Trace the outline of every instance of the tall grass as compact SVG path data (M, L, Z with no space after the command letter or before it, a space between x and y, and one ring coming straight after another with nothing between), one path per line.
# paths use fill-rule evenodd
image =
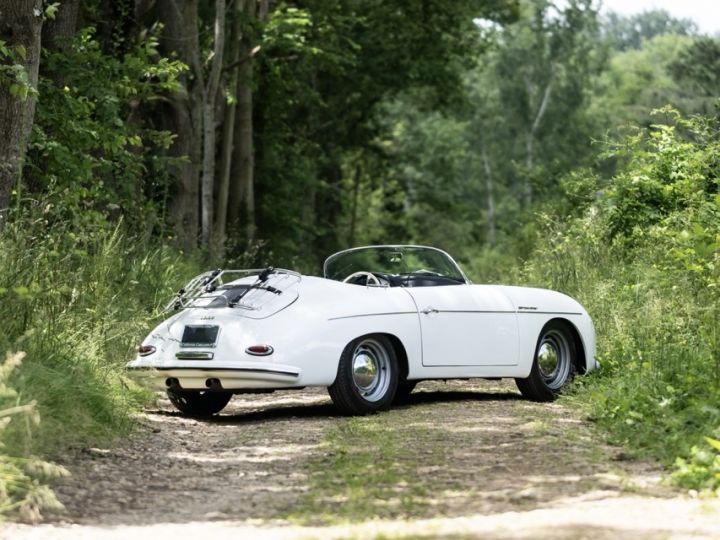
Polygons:
M598 341L598 356L603 368L597 376L578 380L577 402L587 404L593 416L615 441L623 444L633 453L656 457L674 469L673 477L680 485L720 492L720 423L720 191L717 155L720 150L720 134L716 119L677 120L677 126L661 126L625 146L624 165L616 176L601 183L580 179L595 190L579 213L543 218L536 248L520 273L524 283L561 290L581 300L595 321Z
M68 474L67 469L35 458L22 456L13 456L3 453L4 447L0 438L0 516L12 513L23 521L34 522L40 519L42 509L61 509L62 505L44 482ZM9 378L24 357L24 353L7 353L4 362L0 367L0 435L2 435L13 419L25 421L27 425L37 425L39 419L34 402L18 404L18 394L9 384Z
M602 368L599 374L588 381L583 381L577 398L589 404L594 418L607 429L613 439L636 453L655 456L669 465L679 456L689 456L693 445L703 445L703 436L720 437L720 391L717 359L718 349L718 307L710 295L698 294L690 284L681 281L669 282L653 267L662 255L662 247L646 250L632 262L608 245L589 243L578 237L568 237L559 243L545 246L543 251L554 253L553 257L533 260L525 267L525 278L528 283L562 290L576 297L590 312L595 322L598 341L598 355Z
M8 382L16 391L16 402L35 402L34 409L41 420L37 427L19 419L11 422L0 434L3 455L21 458L36 455L51 457L71 446L107 443L132 431L132 415L151 396L127 380L122 367L133 355L133 350L156 319L156 308L198 264L170 248L123 236L122 226L80 232L58 223L50 224L41 217L9 224L0 236L0 320L4 329L0 336L0 356L9 351L24 351L25 359L14 371Z

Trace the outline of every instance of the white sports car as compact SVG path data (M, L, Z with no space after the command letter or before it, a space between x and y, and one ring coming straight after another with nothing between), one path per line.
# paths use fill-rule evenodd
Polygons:
M234 394L319 386L327 387L334 403L345 414L365 414L389 408L393 401L409 394L419 380L513 377L523 396L536 401L551 401L575 373L587 373L598 367L595 357L595 332L590 316L578 302L559 292L533 288L471 284L449 254L429 246L385 245L351 249L331 255L324 264L324 278L307 276L288 270L269 268L261 270L217 270L197 276L187 284L167 306L176 313L155 328L138 349L138 357L127 364L129 371L156 388L165 389L172 403L185 414L200 416L220 412Z

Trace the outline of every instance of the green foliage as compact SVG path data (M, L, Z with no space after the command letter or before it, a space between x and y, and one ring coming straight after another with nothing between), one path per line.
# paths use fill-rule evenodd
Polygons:
M23 100L37 95L37 91L31 84L27 70L23 64L26 58L27 52L24 46L20 45L12 47L8 45L5 41L0 40L0 86L7 88L11 95Z
M660 9L653 9L629 16L623 16L613 12L609 13L604 22L605 32L613 46L620 51L631 49L639 49L643 46L645 41L650 40L659 35L672 34L684 36L691 36L697 34L697 26L691 19L678 19L672 16L667 11Z
M699 488L705 493L720 495L720 440L705 437L706 444L701 446L692 446L689 459L677 458L674 466L675 470L672 475L673 480L679 485L688 488Z
M89 225L100 226L108 219L124 215L139 228L152 229L162 209L155 202L165 202L168 196L167 159L159 152L170 145L173 137L171 133L154 129L141 119L145 104L177 88L176 77L185 68L182 64L159 56L157 39L152 33L142 36L120 57L104 53L90 26L78 33L62 51L45 52L43 58L44 72L51 75L40 79L39 86L41 99L36 114L25 173L30 191L52 194L46 214L64 222L72 221L79 230Z
M707 98L717 98L720 94L720 40L707 37L702 37L697 39L674 60L667 68L677 83L684 86L691 92Z
M486 30L483 38L489 48L465 73L462 87L465 99L451 108L427 110L423 90L408 91L391 100L386 99L380 108L384 130L373 142L386 160L378 170L379 178L373 178L375 164L366 158L363 169L370 180L354 193L353 183L345 184L344 223L353 222L347 214L357 213L355 243L380 242L414 242L441 246L463 261L482 263L477 253L484 244L503 244L511 254L526 253L532 234L534 207L547 209L561 193L558 179L581 164L592 164L592 149L588 143L597 122L587 110L592 82L605 64L605 52L599 37L597 14L592 2L573 1L560 8L549 2L521 2L521 16L511 24ZM346 168L345 177L351 177L356 161ZM490 267L477 268L483 276ZM495 280L500 278L500 272L493 272Z
M70 445L107 441L126 433L132 428L131 413L149 397L129 382L123 372L124 363L133 356L133 348L149 329L157 316L156 307L164 301L185 277L195 271L195 263L165 247L157 247L122 234L119 229L107 231L78 230L74 224L55 224L51 232L45 217L39 212L6 227L0 240L3 263L0 273L0 318L5 322L0 342L0 352L21 348L28 355L11 380L26 400L34 400L43 420L42 428L35 433L10 425L1 437L10 455L58 451Z
M53 478L67 474L63 469L33 457L37 455L52 456L77 445L105 444L133 430L133 416L150 395L129 380L123 370L124 363L133 356L133 350L157 319L157 310L188 275L196 273L198 264L195 259L122 232L128 228L79 228L77 222L57 223L46 200L24 205L25 213L7 225L0 236L0 251L4 259L0 271L0 318L3 322L3 332L0 336L0 354L9 355L4 368L0 370L0 428L0 514L31 521L39 519L41 510L58 510L60 506L47 486ZM24 363L9 351L23 349ZM13 422L7 423L9 413L16 416Z
M608 68L598 79L595 86L592 108L604 119L608 128L615 130L629 124L648 128L654 121L649 111L669 104L687 114L700 112L689 88L689 81L678 81L672 75L670 69L693 43L693 38L678 34L660 34L644 41L638 49L633 48L616 54L612 57Z
M4 433L10 423L25 421L24 430L29 430L39 423L39 416L35 408L35 401L24 404L18 404L19 398L18 392L10 386L9 379L14 370L21 364L24 354L7 352L4 362L0 367L0 422L0 518L11 516L29 522L37 522L41 517L41 512L47 510L57 510L63 507L46 484L48 480L67 475L67 469L32 457L5 454Z
M594 317L598 336L598 358L603 366L600 377L583 385L579 400L591 402L594 418L611 433L612 438L642 454L655 456L672 465L677 456L695 455L680 462L677 478L684 485L704 486L714 469L706 468L701 482L698 455L691 447L703 444L703 435L718 438L720 422L720 200L718 193L718 121L714 119L683 119L671 110L663 112L673 123L654 127L649 133L635 136L614 147L622 154L623 168L605 184L597 185L598 199L578 211L575 218L546 218L539 247L524 270L527 281L568 292L578 298Z
M255 131L259 228L281 264L294 264L317 273L321 259L345 241L357 241L348 230L340 231L339 224L360 224L351 214L355 199L344 190L348 186L351 194L359 167L360 190L377 198L377 185L388 182L396 193L396 178L387 178L385 155L375 142L384 137L389 125L377 120L384 114L384 102L406 91L414 91L414 102L425 109L460 102L462 94L462 74L472 54L480 51L483 43L473 17L486 17L505 21L517 16L517 2L501 0L490 2L465 1L454 3L450 10L444 2L392 2L347 0L342 2L306 2L301 10L282 3L272 12L263 34L262 54L258 56L256 116L260 120ZM384 213L390 221L404 221L399 207L392 203Z

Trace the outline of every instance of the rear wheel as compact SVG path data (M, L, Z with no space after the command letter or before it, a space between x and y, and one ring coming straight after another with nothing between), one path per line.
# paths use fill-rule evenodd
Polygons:
M340 358L336 380L328 389L330 395L335 405L345 414L362 415L388 409L394 397L398 383L398 366L395 351L389 339L382 335L368 335L356 339L347 345Z
M232 396L231 392L203 391L183 391L167 390L168 397L172 404L181 412L189 416L210 416L221 411L228 403Z
M550 321L543 328L538 339L532 367L529 376L523 379L516 379L516 383L523 396L533 401L552 401L572 377L577 358L577 353L575 343L567 324L561 321Z

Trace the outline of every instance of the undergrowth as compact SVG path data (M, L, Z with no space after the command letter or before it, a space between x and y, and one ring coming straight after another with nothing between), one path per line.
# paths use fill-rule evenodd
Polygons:
M699 119L688 120L676 117L674 125L655 126L649 133L641 133L612 149L613 155L624 163L615 177L606 181L595 178L570 178L567 182L586 186L587 193L573 210L560 208L562 218L545 216L543 233L523 272L523 280L529 284L560 290L577 298L592 315L597 331L598 358L603 367L597 376L578 380L578 400L587 403L593 418L617 441L638 455L656 457L671 468L674 481L685 487L720 493L720 423L720 205L718 155L720 140L717 120Z
M154 246L150 241L123 236L122 227L80 231L58 221L51 223L41 217L28 217L7 225L0 238L0 318L4 326L0 339L0 356L12 351L22 351L26 357L8 378L8 388L14 389L9 405L34 402L33 413L41 421L37 426L18 416L0 432L2 459L18 459L33 456L55 456L70 447L107 443L130 432L133 427L132 415L151 395L133 384L123 373L123 366L133 355L133 350L157 317L156 308L186 276L193 273L198 262L184 258L171 248ZM13 489L0 477L0 494ZM15 507L11 504L0 508L0 514Z

